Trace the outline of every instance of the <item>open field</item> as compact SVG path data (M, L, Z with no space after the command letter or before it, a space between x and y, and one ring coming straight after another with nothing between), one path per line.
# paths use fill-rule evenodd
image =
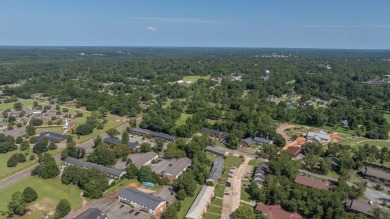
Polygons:
M0 195L1 199L0 204L0 210L5 211L7 210L7 206L10 200L13 193L18 191L22 192L25 187L29 186L36 190L38 194L38 199L34 202L28 205L28 208L33 210L32 214L24 217L25 218L42 218L42 214L53 214L56 206L61 199L67 199L71 204L72 210L80 207L83 202L83 198L81 196L82 191L75 186L71 185L66 185L62 184L58 178L54 179L50 179L44 180L40 178L36 177L28 177L0 191ZM6 217L0 217L1 219Z
M210 79L210 75L206 76L187 76L183 77L183 80L186 81L190 81L195 82L199 80L200 79Z
M178 127L182 125L185 125L186 123L187 118L192 117L192 114L183 113L182 112L180 117L176 122L176 127Z
M179 219L180 219L184 218L191 206L194 201L199 193L202 187L202 185L197 185L197 187L194 192L194 196L192 197L187 197L182 201L181 202L181 208L177 215Z
M247 187L243 187L242 185L241 190L241 200L243 200L249 202L251 201L249 193L247 191Z
M32 166L38 162L38 155L34 154L36 158L32 161L29 160L29 155L34 153L30 152L27 157L27 161L23 163L18 163L18 165L14 167L7 167L7 162L10 157L14 154L17 153L21 153L25 154L25 151L16 150L4 154L0 154L0 180L8 177L27 168ZM49 151L50 154L54 154L58 153L63 149L55 149L57 150Z

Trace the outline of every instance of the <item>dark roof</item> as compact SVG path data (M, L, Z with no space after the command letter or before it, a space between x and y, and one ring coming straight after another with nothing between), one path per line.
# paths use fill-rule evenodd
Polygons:
M115 138L111 138L107 137L109 138L104 138L103 141L108 144L115 145L121 144L123 142L120 140Z
M113 145L117 145L122 143L122 141L118 139L114 138L111 138L107 137L109 138L104 138L103 141L108 144ZM129 142L128 145L131 150L135 150L136 148L139 144L134 142Z
M133 188L125 188L127 189L122 189L118 196L123 198L131 202L133 202L145 207L146 209L150 209L155 210L162 202L166 202L164 200L153 195L145 193L137 189Z
M268 139L257 137L256 136L253 140L255 143L260 144L272 144L273 141Z
M291 154L295 156L295 157L298 156L302 149L303 148L292 146L291 146L287 148L286 151L286 152Z
M369 203L358 200L354 199L356 200L347 199L346 202L346 206L348 210L352 210L358 212L368 215L373 215L374 206L370 205Z
M213 166L208 177L206 181L210 181L211 179L214 183L218 182L222 175L222 173L224 169L224 159L222 158L218 158L213 162Z
M296 183L308 186L309 187L320 189L329 190L330 185L326 183L319 180L314 179L306 177L299 175L297 175L294 181Z
M136 128L132 128L131 127L130 132L137 133L143 135L150 135L152 137L162 138L167 140L174 141L178 138L175 136L169 135L164 133L152 131L146 129Z
M367 167L365 167L360 171L364 174L368 176L374 177L386 180L390 180L390 174L386 172L378 170L379 169L375 169L370 167L365 166Z
M202 132L206 132L213 135L219 136L221 133L221 131L207 128L202 128L201 130Z
M139 144L134 142L130 142L129 145L129 146L131 150L135 150L139 145Z
M35 140L38 142L42 141L42 139L46 137L50 142L59 142L63 141L67 139L67 135L64 135L52 132L46 131L44 131L35 137Z
M84 162L86 161L80 160L72 157L68 157L63 160L67 163L80 167L89 169L94 168L96 168L100 170L101 172L118 177L122 177L121 176L124 172L121 170L113 168L105 167L105 166L89 162Z
M207 146L205 150L212 153L222 156L226 156L225 155L227 151L222 149L218 147L212 146Z
M242 141L249 145L253 144L253 139L251 137L247 137L249 138L242 139Z
M96 208L90 208L86 210L79 215L74 218L75 219L103 219L107 218L107 214L106 216L103 212Z

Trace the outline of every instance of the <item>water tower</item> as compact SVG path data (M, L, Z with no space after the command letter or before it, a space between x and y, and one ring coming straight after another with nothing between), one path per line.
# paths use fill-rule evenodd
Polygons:
M263 74L263 76L264 80L268 80L269 79L270 71L269 70L265 70Z

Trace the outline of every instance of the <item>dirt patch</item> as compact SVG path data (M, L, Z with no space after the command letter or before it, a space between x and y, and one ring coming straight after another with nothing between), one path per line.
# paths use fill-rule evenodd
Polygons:
M137 183L133 182L131 183L130 184L129 182L128 187L134 188L138 188L139 187Z
M38 202L37 202L30 206L30 209L33 211L41 211L47 214L48 215L54 215L54 212L56 204L56 200L49 198L44 198L44 199Z
M336 143L337 143L343 140L338 134L339 133L333 133L335 132L331 133L330 132L331 142Z

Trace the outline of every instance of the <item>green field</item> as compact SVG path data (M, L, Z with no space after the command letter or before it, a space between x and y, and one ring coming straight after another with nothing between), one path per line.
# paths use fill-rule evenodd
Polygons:
M187 118L192 117L192 114L183 113L182 112L180 117L176 122L176 127L178 127L182 125L185 125L186 123Z
M38 199L34 202L28 205L28 208L33 210L32 214L24 217L25 218L42 218L42 214L53 214L56 206L60 199L67 199L71 204L72 209L75 209L81 206L83 200L81 196L82 191L75 186L71 185L63 185L59 179L50 179L44 180L40 178L36 177L28 177L4 189L0 190L0 195L1 199L0 204L0 210L5 211L7 210L7 206L10 200L13 193L19 191L23 191L25 187L29 186L36 190L38 194Z
M192 197L188 197L181 201L181 206L180 210L177 215L179 219L180 219L184 218L191 206L194 201L199 193L202 187L202 185L197 185L197 187L194 192L194 196Z
M10 157L14 154L17 153L21 153L25 154L25 151L21 152L20 150L16 150L4 154L0 154L0 180L6 178L11 175L21 171L26 168L30 167L38 162L38 157L35 153L35 160L31 161L29 159L29 155L34 153L30 152L27 157L27 161L23 163L19 163L17 166L13 167L7 167L7 162ZM49 153L54 154L58 153L63 149L55 149L57 150L49 151Z
M185 81L190 81L195 82L199 80L200 79L210 79L210 76L184 76L183 79Z
M249 193L247 192L247 188L242 186L241 189L241 200L243 200L249 202L251 201Z
M140 188L152 190L157 191L161 189L161 186L157 184L156 183L154 188L152 188L144 186L136 179L122 179L113 186L108 189L104 192L104 196L109 195L113 192L123 188L129 188L130 186Z
M384 115L385 119L389 122L387 123L390 123L390 113L385 113Z

